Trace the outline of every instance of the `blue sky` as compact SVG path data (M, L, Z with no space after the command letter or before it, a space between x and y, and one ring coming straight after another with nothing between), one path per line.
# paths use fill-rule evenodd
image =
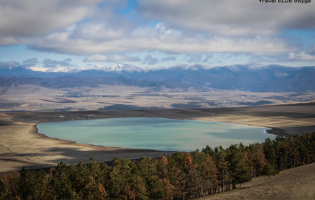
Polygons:
M0 66L12 65L36 68L63 67L89 67L95 65L112 65L118 63L132 64L141 67L166 67L184 64L201 64L211 66L218 66L240 64L277 64L295 67L315 65L315 3L261 3L251 0L193 0L134 0L130 1L126 0L48 0L44 1L38 0L27 1L19 0L12 1L0 0Z

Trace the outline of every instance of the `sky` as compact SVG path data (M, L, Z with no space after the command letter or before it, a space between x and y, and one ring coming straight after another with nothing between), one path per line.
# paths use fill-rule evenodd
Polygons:
M189 65L200 64L208 66L220 66L242 64L253 64L268 65L273 64L296 67L307 66L315 66L315 2L303 1L305 3L281 3L277 1L273 3L262 3L258 0L131 0L18 0L0 0L0 67L13 66L19 66L37 69L46 69L54 67L75 67L86 68L97 65L131 64L142 68L167 67L178 65Z

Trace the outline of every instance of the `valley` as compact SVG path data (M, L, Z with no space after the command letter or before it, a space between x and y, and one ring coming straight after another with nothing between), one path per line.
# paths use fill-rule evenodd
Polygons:
M108 147L82 144L78 144L72 141L67 141L49 138L47 136L37 133L36 124L40 123L51 122L96 119L130 117L146 117L176 119L183 119L231 123L272 128L268 132L272 134L289 136L292 135L302 135L305 133L313 133L315 130L315 104L312 103L287 104L252 107L223 108L183 109L134 110L82 111L24 112L1 112L0 115L1 140L0 145L0 157L1 173L9 172L19 170L24 166L28 169L44 168L53 166L60 161L71 164L76 164L81 161L88 162L92 156L96 161L112 161L115 157L133 159L140 158L141 156L150 157L160 157L164 155L171 155L174 151L158 151L143 149L130 149L117 147Z
M69 111L98 110L133 110L164 109L210 108L231 107L238 107L255 106L271 104L306 102L315 101L315 93L311 92L286 92L280 93L268 92L264 93L240 91L212 90L206 92L173 90L165 88L155 91L150 87L142 87L122 85L99 85L96 87L91 87L85 86L81 87L61 88L49 88L36 85L25 84L26 85L12 85L4 87L0 87L2 93L0 97L0 111L6 112L15 111L58 111L65 110Z

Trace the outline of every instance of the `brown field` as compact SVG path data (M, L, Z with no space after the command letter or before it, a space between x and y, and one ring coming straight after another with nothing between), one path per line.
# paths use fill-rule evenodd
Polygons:
M172 109L195 108L211 108L257 106L265 104L275 104L315 101L315 92L310 92L269 93L236 91L211 90L204 92L197 91L192 88L187 91L178 90L174 90L163 88L156 91L151 88L131 86L113 85L100 85L97 87L58 88L48 88L32 85L13 85L6 87L0 87L0 111L42 111L71 110L73 111L88 110L111 109L109 106L118 105L127 106L127 109ZM126 109L126 107L116 107L116 109Z

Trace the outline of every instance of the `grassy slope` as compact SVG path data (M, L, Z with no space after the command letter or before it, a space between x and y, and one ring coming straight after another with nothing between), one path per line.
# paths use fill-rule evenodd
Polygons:
M315 163L313 164L307 165L283 171L278 175L274 177L270 177L270 183L268 184L268 177L261 177L255 178L250 182L242 184L242 188L237 187L235 190L214 195L202 198L199 198L199 200L206 200L229 199L233 200L238 199L266 199L270 200L273 199L277 200L302 199L308 200L315 199Z

